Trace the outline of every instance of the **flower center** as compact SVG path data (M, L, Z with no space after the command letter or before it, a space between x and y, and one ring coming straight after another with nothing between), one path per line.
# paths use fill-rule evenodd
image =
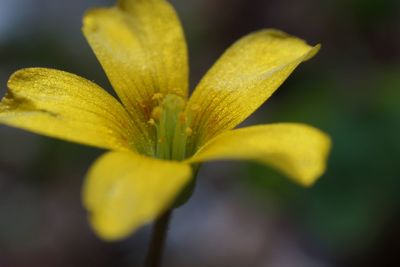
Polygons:
M168 94L164 97L160 94L155 94L152 99L158 101L158 105L152 110L149 123L154 126L156 130L155 155L158 158L172 160L183 160L186 156L186 146L188 137L192 135L192 131L190 127L188 119L184 111L186 103L184 99L174 94Z

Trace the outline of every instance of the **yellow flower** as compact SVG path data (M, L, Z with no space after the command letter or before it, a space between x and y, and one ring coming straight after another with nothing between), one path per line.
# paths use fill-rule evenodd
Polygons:
M277 30L270 29L257 31L242 38L231 46L207 73L197 86L192 96L188 99L188 60L186 44L181 26L173 7L166 0L120 0L115 7L92 9L83 18L83 32L117 94L121 103L94 83L75 75L57 70L38 68L23 69L16 72L9 78L7 95L0 102L0 123L41 134L110 150L93 164L86 178L83 191L83 202L89 213L89 219L96 233L104 239L113 240L125 237L144 224L156 218L173 204L177 197L192 179L192 167L203 161L221 159L236 159L255 160L279 169L300 184L311 185L324 171L331 140L328 136L315 128L303 124L285 123L255 126L231 130L263 104L299 64L313 56L320 46L311 47L302 40Z

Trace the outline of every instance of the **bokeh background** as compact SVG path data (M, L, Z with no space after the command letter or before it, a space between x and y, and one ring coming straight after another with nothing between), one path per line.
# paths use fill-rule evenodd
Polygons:
M171 226L165 258L165 266L182 267L236 267L251 266L286 267L399 266L398 253L400 249L400 66L400 1L394 0L193 0L189 1L175 0L174 4L182 20L189 44L192 88L223 51L234 41L245 34L261 28L274 27L305 39L311 44L322 43L322 49L316 57L300 66L276 93L245 124L288 121L309 123L331 134L334 144L327 173L310 189L301 188L273 170L253 163L217 162L204 164L200 172L197 187L190 202L176 211ZM127 240L114 243L105 243L96 238L89 228L80 200L81 185L87 168L102 151L39 136L0 125L0 267L142 266L150 231L148 225ZM38 0L0 0L0 94L5 95L7 79L12 72L23 67L39 66L56 68L76 73L110 89L110 85L80 31L82 14L90 7L112 5L112 0L70 1Z

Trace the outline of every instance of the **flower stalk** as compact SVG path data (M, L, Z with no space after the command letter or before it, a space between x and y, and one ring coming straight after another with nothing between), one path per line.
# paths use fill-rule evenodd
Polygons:
M154 225L148 252L145 265L147 267L160 267L161 265L164 250L166 242L167 235L169 223L172 216L172 209L166 211L163 215L156 220Z

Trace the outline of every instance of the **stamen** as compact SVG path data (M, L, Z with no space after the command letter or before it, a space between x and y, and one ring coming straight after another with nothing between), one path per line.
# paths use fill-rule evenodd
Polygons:
M188 137L192 136L193 132L193 131L190 127L186 127L185 132Z
M158 106L154 108L151 113L151 116L154 120L159 121L162 113L162 108L159 106Z
M147 106L144 101L140 101L142 102L139 102L139 106L143 109L147 108Z
M185 114L182 112L179 114L179 120L181 124L182 124L186 123L187 119Z
M190 110L194 112L196 112L200 109L200 105L198 104L194 104L190 106Z
M177 88L172 88L174 89L170 90L170 92L178 96L179 96L183 93Z
M163 97L164 96L160 93L156 93L152 96L152 100L161 100Z
M177 160L183 160L186 156L186 152L187 138L193 133L188 125L188 118L185 113L185 100L179 96L172 94L166 94L164 97L159 93L153 95L152 99L158 101L161 99L158 106L154 107L151 113L151 118L148 122L156 127L156 156L159 158Z

